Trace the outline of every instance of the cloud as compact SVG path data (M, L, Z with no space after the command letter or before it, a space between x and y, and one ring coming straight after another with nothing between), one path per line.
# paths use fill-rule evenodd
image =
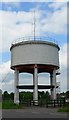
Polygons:
M0 20L0 27L2 27L1 34L2 32L2 43L4 46L3 45L3 50L1 51L6 51L7 50L8 52L12 42L13 41L20 37L25 36L32 36L34 34L33 31L34 30L33 25L34 20L33 19L34 15L33 17L33 12L24 12L24 11L16 13L17 12L4 11L0 11L0 14L2 17L1 16L2 20ZM40 27L38 24L38 27L36 29L36 35L38 35L40 31ZM40 16L40 12L39 14L37 10L36 16L38 16L36 17ZM38 21L39 23L39 19L38 17ZM6 45L5 43L6 41Z
M58 0L9 0L11 1L7 0L0 0L0 2L67 2L69 0L60 0L62 1Z
M8 3L13 2L22 2L24 0L9 0L11 1L7 0L0 0L0 2L10 2Z
M58 81L60 81L61 89L62 92L63 90L66 91L67 89L67 46L69 46L69 44L65 44L61 47L60 48L59 58L60 68L60 74L58 78Z
M58 0L52 0L52 2L61 2L59 3L64 2L68 2L68 0L60 0L62 1Z
M61 9L62 8L68 4L65 2L55 2L57 3L54 2L50 4L49 3L49 7L54 9L55 10Z
M48 14L50 15L46 16L48 17L43 20L44 27L43 25L43 31L52 32L56 34L66 34L67 32L67 25L66 27L67 21L67 6L63 7L61 10L53 11L55 12ZM54 3L55 5L59 3Z
M4 82L7 76L10 69L10 61L8 61L8 62L0 64L0 89L2 89L2 80ZM10 70L10 72L11 72L11 71Z
M2 32L1 30L2 34L2 42L4 46L3 45L3 50L8 50L8 52L11 45L12 41L21 36L24 36L27 35L25 36L30 35L32 34L31 30L32 32L32 26L30 22L29 24L30 18L31 20L31 15L27 14L29 13L23 12L18 12L20 13L12 12L0 11L0 14L2 14ZM6 45L5 43L6 41Z
M8 61L6 62L1 64L0 67L0 82L4 81L5 77L6 79L7 74L12 72L10 69L10 61Z
M60 48L60 52L59 56L60 60L60 67L62 68L66 68L67 70L67 46L69 46L69 44L65 44Z
M6 91L10 92L8 93L14 92L14 80L12 79L11 81L5 82L2 83L2 92Z
M9 51L10 47L12 42L16 40L18 38L26 36L31 36L35 33L33 32L34 30L33 24L34 20L33 19L34 15L32 11L32 9L29 9L31 10L27 12L23 11L16 12L14 11L4 11L0 10L0 37L1 41L0 42L0 46L4 45L3 46L3 50L1 47L0 50L1 51ZM35 14L36 19L35 32L36 36L42 36L46 35L46 32L52 33L51 32L54 34L66 34L67 30L66 32L67 18L66 20L67 16L66 6L62 6L61 8L63 9L52 12L48 11L47 12L46 14L46 10L41 10L38 8ZM52 3L50 7L52 7L56 5L57 7L56 3Z

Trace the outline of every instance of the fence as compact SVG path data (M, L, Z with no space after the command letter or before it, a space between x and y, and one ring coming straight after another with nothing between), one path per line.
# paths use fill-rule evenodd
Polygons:
M66 104L65 100L50 100L46 101L45 99L43 100L44 99L38 101L38 106L43 107L48 107L46 108L51 107L55 107L53 108L58 107L66 106ZM27 106L34 106L34 101L28 100L24 100L26 101L21 101L20 104Z

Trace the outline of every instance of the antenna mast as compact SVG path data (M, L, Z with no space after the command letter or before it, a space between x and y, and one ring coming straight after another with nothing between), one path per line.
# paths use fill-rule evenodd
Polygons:
M34 11L34 42L35 40L35 9Z

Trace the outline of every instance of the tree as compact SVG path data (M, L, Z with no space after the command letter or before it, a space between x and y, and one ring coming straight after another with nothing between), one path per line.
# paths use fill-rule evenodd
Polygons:
M10 93L9 97L10 95L10 100L14 100L14 93L12 93L14 92Z
M66 94L66 98L69 98L69 91L67 91Z
M32 100L33 98L32 92L20 92L19 96L20 94L20 101L27 100Z
M2 96L2 99L5 100L9 100L10 97L7 91L5 91Z

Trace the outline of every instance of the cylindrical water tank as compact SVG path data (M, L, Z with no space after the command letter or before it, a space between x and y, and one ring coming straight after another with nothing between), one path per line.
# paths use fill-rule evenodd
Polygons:
M49 65L49 69L54 67L57 69L59 68L59 49L60 49L58 45L54 43L46 41L23 41L18 43L12 44L12 45L10 49L11 51L11 68L14 69L15 69L15 67L23 66L25 67L37 64L39 66L47 66L47 69Z

